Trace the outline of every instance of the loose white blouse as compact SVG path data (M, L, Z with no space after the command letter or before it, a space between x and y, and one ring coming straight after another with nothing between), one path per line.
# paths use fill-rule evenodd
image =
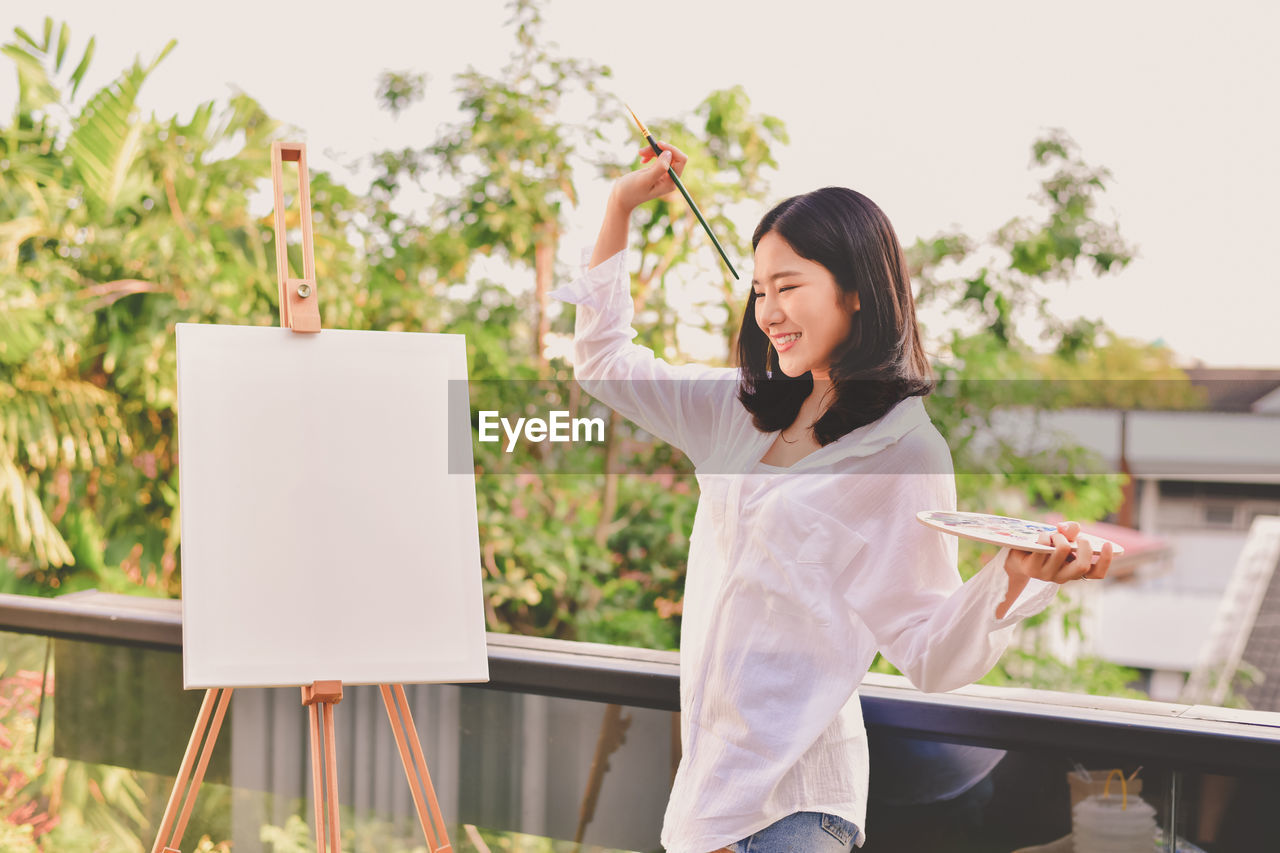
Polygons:
M738 397L738 369L669 364L636 343L626 250L587 271L587 250L582 275L550 296L578 305L573 355L575 376L584 390L645 430L678 448L693 461L701 492L690 542L680 648L682 754L660 837L669 853L707 853L736 842L796 811L838 814L861 828L855 844L863 846L869 767L867 743L857 690L878 649L922 691L948 691L983 677L1003 654L1014 623L1045 609L1058 585L1032 580L1002 620L994 616L1008 589L1003 550L965 584L957 572L957 540L918 523L916 512L956 508L950 451L917 397L907 398L877 421L846 434L785 469L759 462L778 434L757 431Z

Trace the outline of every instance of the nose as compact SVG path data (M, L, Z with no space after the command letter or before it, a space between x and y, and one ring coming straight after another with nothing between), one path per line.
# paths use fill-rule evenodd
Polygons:
M785 315L782 310L779 298L766 292L763 296L757 297L755 305L757 322L762 330L768 333L769 327L779 325L785 320Z

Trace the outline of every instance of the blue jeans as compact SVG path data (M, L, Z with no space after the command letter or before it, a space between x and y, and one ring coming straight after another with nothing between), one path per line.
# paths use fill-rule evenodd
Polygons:
M799 812L788 816L744 839L728 846L735 853L847 853L860 833L855 824L837 816L815 812Z

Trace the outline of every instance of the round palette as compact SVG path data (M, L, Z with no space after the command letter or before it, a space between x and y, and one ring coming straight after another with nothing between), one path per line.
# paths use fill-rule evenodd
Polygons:
M1047 523L988 514L956 511L922 511L917 514L917 519L927 526L955 535L991 544L1023 550L1050 554L1055 550L1052 546L1039 544L1036 540L1042 532L1057 533L1057 526ZM1081 534L1087 538L1097 553L1108 541L1112 546L1114 557L1124 553L1124 547L1113 541L1082 530Z

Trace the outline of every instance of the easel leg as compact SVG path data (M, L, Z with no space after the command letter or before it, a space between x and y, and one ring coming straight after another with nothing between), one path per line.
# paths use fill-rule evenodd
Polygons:
M325 736L326 772L327 777L326 792L326 800L328 811L328 821L332 850L336 853L340 853L341 845L337 768L336 763L336 739L334 723L334 709L332 703L325 703L323 711Z
M441 811L422 750L420 741L403 686L383 684L380 688L413 797L425 838L430 849L438 853L451 853L451 847Z
M200 786L232 695L232 688L213 688L207 690L163 817L161 826L151 853L177 853ZM173 831L167 845L165 839ZM186 785L190 775L190 789ZM196 764L197 749L200 758ZM193 777L192 764L196 765ZM181 804L181 812L175 821Z
M323 793L325 789L322 772L323 762L321 747L320 712L319 706L313 704L309 708L311 762L314 806L314 822L318 853L324 853L327 846L327 833L324 815L324 804Z
M311 759L314 800L315 829L318 853L340 853L341 845L336 758L336 741L333 706L342 699L341 683L334 681L318 681L302 688L302 702L309 707Z

